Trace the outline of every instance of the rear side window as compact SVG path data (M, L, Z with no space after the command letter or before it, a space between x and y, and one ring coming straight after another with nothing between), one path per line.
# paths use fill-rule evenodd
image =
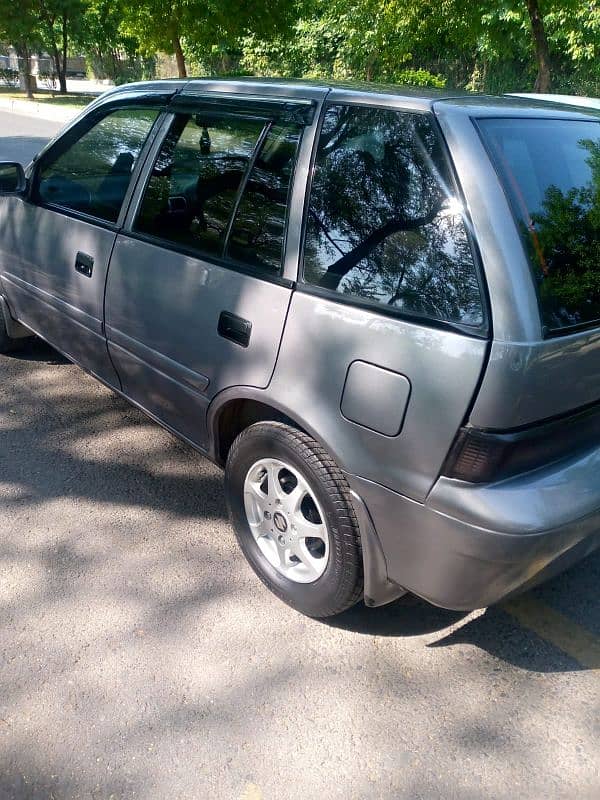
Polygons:
M296 123L259 120L230 115L220 119L212 115L206 118L199 114L177 114L164 142L147 185L135 225L136 230L182 246L197 255L222 258L259 272L277 274L281 267L287 217L288 198L302 129Z
M241 187L259 138L265 126L264 121L225 117L221 119L203 119L201 114L180 114L175 117L153 168L135 225L136 230L182 245L204 255L222 255L229 221L233 213L237 196Z
M242 262L272 272L279 272L282 259L289 193L302 129L292 123L271 126L251 171L234 220L228 242L226 256L235 261Z
M600 122L572 120L513 118L479 120L478 124L509 198L518 222L536 285L542 323L548 333L563 331L600 322Z
M135 163L158 114L158 110L149 108L131 108L117 110L107 115L69 144L70 132L44 159L37 176L36 195L41 202L74 210L112 223L116 222L127 190Z
M304 280L315 286L412 315L477 327L483 323L482 302L471 248L458 198L429 115L373 108L333 105L326 112L320 137L309 204L304 254Z

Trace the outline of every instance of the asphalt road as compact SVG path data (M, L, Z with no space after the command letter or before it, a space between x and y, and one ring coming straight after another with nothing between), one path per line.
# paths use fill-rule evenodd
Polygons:
M0 798L4 800L141 798L145 800L245 800L480 799L598 798L600 791L600 555L594 555L560 577L511 604L466 615L443 611L410 597L375 611L360 606L327 624L310 620L285 607L262 587L240 556L225 516L220 472L39 342L21 354L0 357ZM37 147L53 126L0 113L0 159Z
M36 117L28 117L7 112L0 110L0 159L7 161L19 161L25 166L31 159L62 126L60 123L43 120Z

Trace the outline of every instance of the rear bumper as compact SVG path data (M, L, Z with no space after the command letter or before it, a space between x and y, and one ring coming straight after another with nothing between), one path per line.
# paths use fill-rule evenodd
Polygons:
M438 480L424 505L357 476L348 476L352 488L365 502L381 545L389 580L439 606L460 610L485 607L560 571L600 546L600 450L584 457L494 485L476 486L444 478Z

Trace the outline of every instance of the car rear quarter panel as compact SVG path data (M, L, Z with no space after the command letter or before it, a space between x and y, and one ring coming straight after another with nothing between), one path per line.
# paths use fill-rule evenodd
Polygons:
M435 480L458 428L461 424L474 394L486 356L487 342L483 340L354 307L298 290L293 294L276 370L267 394L278 407L287 412L325 445L343 469L420 500L424 499ZM404 376L410 383L410 393L401 430L396 436L385 435L351 421L342 414L341 402L349 366L355 361L362 361ZM398 392L398 406L406 401L405 393ZM365 386L365 397L377 387Z

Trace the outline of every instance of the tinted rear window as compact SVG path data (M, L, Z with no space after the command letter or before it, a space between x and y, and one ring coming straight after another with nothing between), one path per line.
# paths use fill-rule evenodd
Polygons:
M536 284L542 320L547 332L557 332L600 322L600 121L513 118L480 120L478 124L487 143L518 220Z

